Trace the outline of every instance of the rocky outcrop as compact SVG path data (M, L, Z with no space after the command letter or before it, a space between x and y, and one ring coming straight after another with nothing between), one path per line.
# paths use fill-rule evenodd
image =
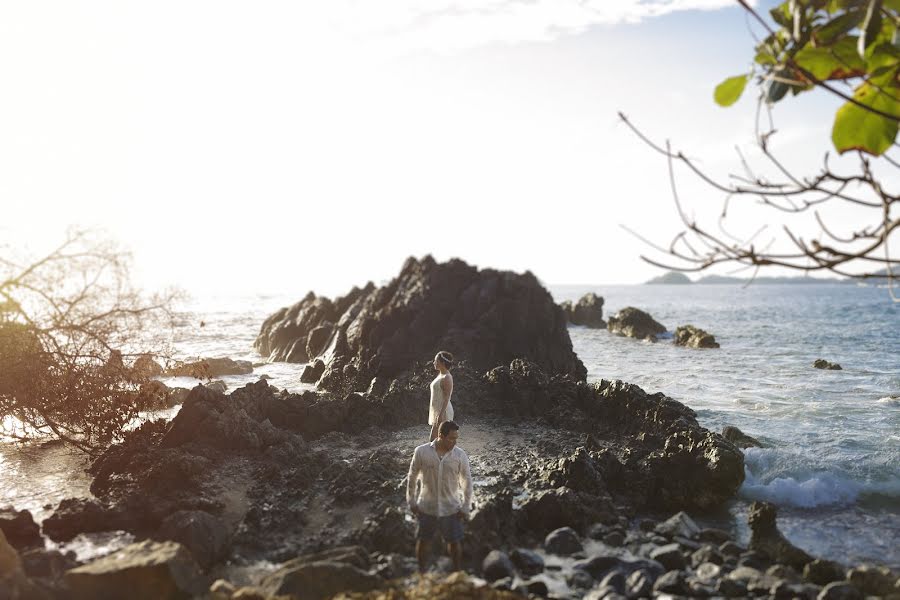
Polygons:
M736 427L732 426L725 426L722 431L722 436L739 448L744 449L754 447L763 447L763 444L755 438L746 434Z
M604 298L592 293L588 293L583 296L574 304L570 301L565 301L560 304L569 324L585 326L591 328L596 328L605 329L607 325L603 318L603 312Z
M283 309L265 320L255 344L257 350L271 360L311 362L320 357L327 368L317 382L321 389L342 392L368 389L374 377L394 379L429 362L437 350L447 349L474 370L482 372L521 356L535 363L548 373L585 379L586 369L573 351L562 310L554 304L550 294L531 273L518 274L487 269L479 270L459 260L437 263L429 256L421 260L408 259L397 277L381 288L368 285L334 301L310 294L292 307ZM308 353L320 349L316 357Z
M209 379L216 378L228 375L243 375L253 373L252 362L239 360L238 361L228 358L207 358L191 362L186 362L171 368L166 371L166 375L171 376L183 376L194 377L200 379Z
M716 341L713 335L692 325L684 325L676 328L674 335L674 343L677 345L692 348L719 348L720 346Z
M779 531L776 524L776 508L773 504L766 502L753 502L750 507L748 520L752 532L749 549L763 552L776 561L802 571L805 565L814 559L809 554L790 543Z
M205 511L178 511L166 518L162 523L156 537L161 540L170 540L179 543L188 549L199 565L205 569L216 563L227 555L230 533L227 526L220 518L216 517Z
M12 507L0 508L0 529L9 543L14 547L21 550L31 547L43 546L43 541L40 535L40 528L34 521L30 511L26 510L17 511Z
M656 342L657 336L665 332L667 328L656 321L647 313L639 309L632 307L626 307L619 311L616 315L609 317L608 326L609 331L618 335L640 339L644 339Z
M813 364L814 368L828 370L843 370L840 364L828 361L824 359L816 359Z
M208 588L208 582L202 577L196 564L188 551L179 544L172 542L158 543L149 540L128 546L108 556L66 572L65 579L74 600L91 600L121 598L125 597L141 600L187 599L204 593Z

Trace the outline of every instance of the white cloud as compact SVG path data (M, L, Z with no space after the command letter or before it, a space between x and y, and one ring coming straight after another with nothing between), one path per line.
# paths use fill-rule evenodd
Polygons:
M707 11L737 6L734 0L433 0L425 3L420 0L397 0L393 2L361 3L356 0L344 0L330 5L328 20L335 28L357 39L378 40L395 52L423 49L439 52L454 52L488 44L550 41L562 36L577 34L592 26L637 23L646 19L681 11L696 10Z

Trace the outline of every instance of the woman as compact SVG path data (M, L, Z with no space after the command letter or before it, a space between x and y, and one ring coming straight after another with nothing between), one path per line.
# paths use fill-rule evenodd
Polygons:
M433 363L434 367L439 373L431 383L430 388L431 392L428 423L432 427L429 441L433 441L438 435L438 429L441 423L454 418L454 412L450 400L453 389L453 379L449 371L454 361L453 355L446 351L441 351L436 354Z

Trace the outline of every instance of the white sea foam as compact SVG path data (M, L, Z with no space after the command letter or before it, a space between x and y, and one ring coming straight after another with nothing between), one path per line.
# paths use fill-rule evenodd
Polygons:
M887 396L878 399L875 403L896 407L900 407L900 396Z
M785 472L784 465L785 461L802 461L799 456L781 454L778 450L753 448L746 450L745 481L739 492L740 496L748 500L759 500L772 502L778 505L808 508L823 506L837 506L854 504L862 497L872 495L900 498L900 477L894 476L886 480L870 482L857 480L848 475L820 470L811 472L798 463L796 470ZM772 473L782 474L772 477Z

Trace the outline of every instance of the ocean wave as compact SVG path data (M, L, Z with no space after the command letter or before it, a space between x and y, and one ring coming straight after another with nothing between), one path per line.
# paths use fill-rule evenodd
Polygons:
M875 402L878 404L882 404L896 407L900 407L900 396L888 396L880 398Z
M854 504L865 498L876 497L900 498L900 478L894 478L886 481L872 482L864 482L839 474L827 472L814 473L802 478L788 477L778 477L768 481L761 481L754 476L750 470L746 468L746 479L739 492L740 496L748 500L768 501L781 506L790 506L802 508L848 505Z

